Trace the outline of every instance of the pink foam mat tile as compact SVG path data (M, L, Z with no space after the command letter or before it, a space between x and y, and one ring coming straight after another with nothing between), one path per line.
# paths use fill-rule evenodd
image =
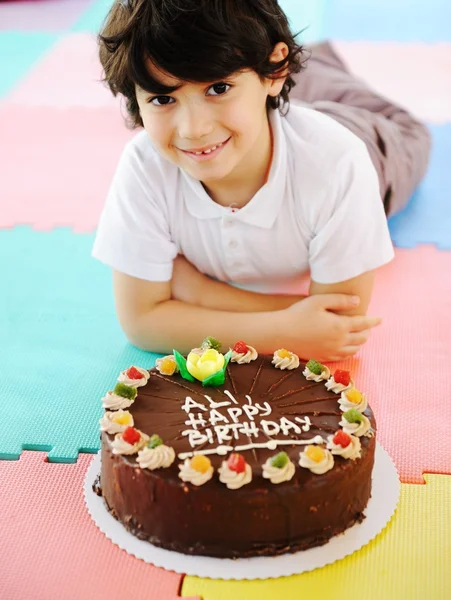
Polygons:
M120 107L120 99L115 99L102 81L102 71L98 56L96 39L93 34L85 33L72 33L64 36L49 50L17 84L2 101L3 105L12 106L17 105L31 107L47 106L61 108L86 107Z
M335 364L330 369L345 368L352 370L357 385L362 392L366 392L376 416L378 427L378 439L394 460L403 483L423 483L423 472L451 474L451 445L447 442L451 428L451 379L446 376L451 360L451 253L438 251L433 247L421 246L410 250L396 249L396 259L379 271L372 300L368 314L382 317L384 323L373 331L368 342L354 359Z
M337 40L333 44L352 72L363 79L376 90L412 112L416 117L431 123L442 124L451 121L451 43L378 42L360 41L352 42Z
M93 0L34 0L30 1L0 1L0 30L41 31L51 32L64 30L71 26L89 5L93 3Z
M0 599L7 600L93 600L124 598L142 598L148 600L177 600L183 576L154 567L131 556L117 547L98 530L88 513L83 499L83 482L88 467L92 459L91 455L80 455L77 464L56 464L45 462L43 452L24 452L19 461L0 461L2 488L0 495L0 524L3 553L0 563Z
M0 144L0 163L2 167L0 182L0 194L2 209L0 216L0 227L9 228L19 225L30 225L37 230L49 230L61 226L71 227L76 233L92 232L95 228L121 153L125 144L135 133L125 127L122 117L116 109L86 109L58 110L47 108L4 108L0 109L0 129L5 143Z

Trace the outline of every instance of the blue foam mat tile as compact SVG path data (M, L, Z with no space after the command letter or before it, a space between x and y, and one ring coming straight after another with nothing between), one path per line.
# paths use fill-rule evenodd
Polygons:
M411 248L421 244L432 244L442 250L451 250L451 124L439 126L430 126L433 142L429 168L425 178L404 210L389 220L389 225L392 238L396 246L404 248Z
M32 68L36 61L56 43L61 35L54 33L28 32L8 31L0 31L0 97L5 96L22 77Z
M107 14L114 0L95 0L71 27L71 31L76 32L90 32L96 34L98 33Z
M328 0L324 24L324 35L329 38L344 40L387 41L410 42L418 41L429 42L451 41L451 3L447 0L397 0Z
M101 396L114 387L119 372L134 363L150 369L158 355L141 351L128 344L117 323L112 296L111 276L109 270L90 257L93 235L76 235L65 229L39 234L26 226L0 232L0 277L3 285L0 297L0 371L1 375L0 400L8 424L0 437L0 459L17 459L23 449L47 451L50 462L75 462L79 452L96 452L99 447L98 419L101 415Z

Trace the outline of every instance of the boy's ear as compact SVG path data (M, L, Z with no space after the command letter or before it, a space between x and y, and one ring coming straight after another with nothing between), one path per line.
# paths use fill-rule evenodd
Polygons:
M276 73L277 78L272 78L268 79L269 83L268 94L275 97L279 95L282 90L286 78L288 74L288 67L284 66L280 71ZM270 62L277 63L282 62L288 56L289 50L287 45L283 42L278 42L274 48L269 58Z

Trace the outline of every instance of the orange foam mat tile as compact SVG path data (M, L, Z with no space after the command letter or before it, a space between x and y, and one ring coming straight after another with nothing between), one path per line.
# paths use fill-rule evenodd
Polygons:
M451 596L451 477L444 475L426 475L426 486L403 484L398 508L392 520L383 532L358 552L342 560L317 570L290 577L252 581L227 581L204 579L188 576L184 579L181 593L183 597L198 594L204 600L297 600L305 599L332 600L449 600Z
M0 599L5 600L110 600L122 598L139 598L147 600L177 600L182 576L152 566L127 554L112 543L98 530L88 513L83 499L83 484L86 471L92 459L92 455L80 455L78 462L74 464L57 464L45 462L43 453L25 451L19 461L0 461L0 475L2 483L0 494L0 522L2 557L0 561Z

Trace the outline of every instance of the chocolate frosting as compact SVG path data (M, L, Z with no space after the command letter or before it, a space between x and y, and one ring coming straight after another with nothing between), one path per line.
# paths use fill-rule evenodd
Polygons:
M219 479L217 470L228 455L208 454L216 473L211 480L199 487L181 481L178 475L182 458L177 458L172 467L150 471L139 467L134 456L113 456L111 449L112 435L102 434L101 491L110 510L132 533L157 545L182 552L227 557L277 554L306 548L326 542L332 536L360 520L370 495L375 443L375 437L361 437L361 459L349 460L336 456L333 469L322 475L316 475L298 465L299 454L306 446L284 444L276 449L256 448L239 451L252 468L252 482L237 490L229 490ZM258 407L258 414L235 414L235 419L241 423L246 422L258 428L258 437L237 431L232 440L221 442L234 447L255 443L266 443L271 438L263 432L262 419L278 423L289 418L287 435L280 433L270 437L279 440L308 440L319 434L325 439L339 429L342 416L338 403L340 395L326 390L324 381L319 383L306 380L302 373L304 364L291 371L281 371L271 364L272 356L259 356L255 362L242 365L228 364L225 384L219 388L205 387L198 381L190 382L178 375L166 376L152 368L147 385L138 389L138 395L131 408L136 428L149 435L159 434L166 445L173 447L177 455L194 451L216 448L219 444L213 427L208 421L212 403L230 403L214 409L233 424L229 409L251 406ZM281 450L286 452L296 467L294 477L288 482L273 484L262 477L262 464ZM196 419L203 418L205 422L197 427L200 433L211 436L201 445L191 447L185 431L194 427L189 424L190 415L182 409L188 396L207 410L192 408L190 412ZM376 424L370 408L365 411L374 430ZM306 416L311 421L308 432L306 422Z

